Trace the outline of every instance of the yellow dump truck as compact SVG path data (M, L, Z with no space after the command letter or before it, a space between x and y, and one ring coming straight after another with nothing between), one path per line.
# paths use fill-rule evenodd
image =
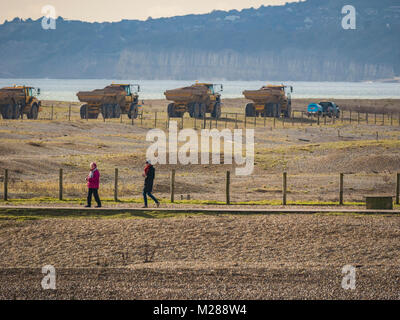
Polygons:
M80 107L80 114L82 119L97 119L100 113L102 114L103 118L119 118L123 114L127 114L129 118L136 119L142 106L139 103L139 99L140 85L134 84L112 84L102 89L98 89L91 91L81 91L76 94L80 102L86 103Z
M37 98L38 95L40 95L40 89L27 86L18 86L16 85L12 87L5 87L0 89L0 111L3 119L17 119L22 118L25 113L28 119L32 119L36 120L38 118L38 114L41 109L41 102Z
M245 108L245 112L246 116L251 117L255 117L260 115L264 117L275 117L279 118L282 115L287 118L291 117L291 94L293 91L293 86L277 85L268 85L264 86L258 90L247 90L242 93L246 99L254 101L252 103L248 103Z
M223 88L222 84L198 83L197 82L191 86L171 90L167 90L164 94L167 100L174 102L168 105L168 116L172 118L182 117L186 111L188 112L192 118L205 118L206 113L210 113L212 117L218 119L221 115L221 96L219 92L223 92Z

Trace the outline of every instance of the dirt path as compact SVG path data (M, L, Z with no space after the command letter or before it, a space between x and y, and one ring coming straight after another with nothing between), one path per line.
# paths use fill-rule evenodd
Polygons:
M400 243L400 216L375 216L280 215L261 216L227 216L187 217L163 219L49 219L30 221L0 220L0 298L69 298L188 299L267 299L271 298L304 299L400 299L400 271L398 267ZM52 264L58 272L57 291L51 292L40 290L41 266ZM341 289L342 269L346 265L353 265L357 271L356 291L348 291Z

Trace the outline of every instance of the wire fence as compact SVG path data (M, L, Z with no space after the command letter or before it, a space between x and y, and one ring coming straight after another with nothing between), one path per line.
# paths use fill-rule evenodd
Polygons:
M172 203L178 200L193 200L225 203L226 204L257 201L272 204L286 205L290 204L327 203L342 205L346 203L364 202L366 196L377 196L383 195L393 197L395 203L399 205L400 181L400 173L393 175L385 173L367 174L331 174L306 176L299 174L289 174L285 171L280 175L275 174L246 178L231 175L230 171L216 173L213 177L206 177L179 171L173 169L169 171L160 171L155 186L155 192L163 198ZM70 172L64 169L60 169L45 180L41 180L39 174L31 174L28 179L17 179L10 170L5 169L0 179L3 183L3 190L2 199L6 201L24 199L45 198L62 200L73 199L82 199L82 195L86 194L87 188L84 182L85 172ZM102 171L101 196L110 197L116 202L124 198L130 198L141 195L143 180L140 170L134 171L127 168L115 168L114 172ZM186 181L192 181L192 185Z
M197 129L216 128L222 129L227 128L233 129L238 128L277 128L309 126L327 126L347 124L362 125L400 126L400 113L386 112L366 112L347 110L342 110L338 116L309 115L304 111L292 111L290 118L283 117L277 118L263 116L255 117L247 117L245 113L223 112L218 120L207 116L201 119L192 118L186 113L182 118L170 118L166 112L152 111L141 111L136 119L129 119L127 115L121 114L119 119L103 118L100 113L98 119L81 119L79 108L70 106L66 107L56 107L52 106L43 107L41 112L39 113L38 120L47 121L84 121L92 123L118 123L147 128L162 128L167 129L171 120L178 121L180 128L193 128ZM36 121L23 118L16 120L10 120L2 119L2 121Z

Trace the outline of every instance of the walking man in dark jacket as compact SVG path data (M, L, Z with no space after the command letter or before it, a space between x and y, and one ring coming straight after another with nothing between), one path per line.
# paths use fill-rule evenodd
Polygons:
M159 201L152 195L154 179L155 179L155 169L149 160L146 161L146 167L145 165L143 176L145 179L143 192L144 202L144 207L142 208L146 208L148 207L147 194L156 204L158 208L160 205Z

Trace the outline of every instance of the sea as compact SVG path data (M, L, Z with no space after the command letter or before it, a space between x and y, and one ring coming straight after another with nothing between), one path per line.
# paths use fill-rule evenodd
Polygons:
M222 93L222 98L238 98L243 97L242 92L245 90L252 90L257 89L266 84L283 84L293 86L292 98L351 99L400 99L400 83L368 82L313 82L291 81L215 81L212 83L223 84L224 89ZM178 80L138 80L116 79L0 79L0 87L16 85L24 85L36 87L41 89L40 100L74 101L78 101L76 94L79 91L87 91L102 88L112 83L140 84L141 90L140 95L140 99L165 99L163 94L166 90L192 85L196 80L176 81Z

